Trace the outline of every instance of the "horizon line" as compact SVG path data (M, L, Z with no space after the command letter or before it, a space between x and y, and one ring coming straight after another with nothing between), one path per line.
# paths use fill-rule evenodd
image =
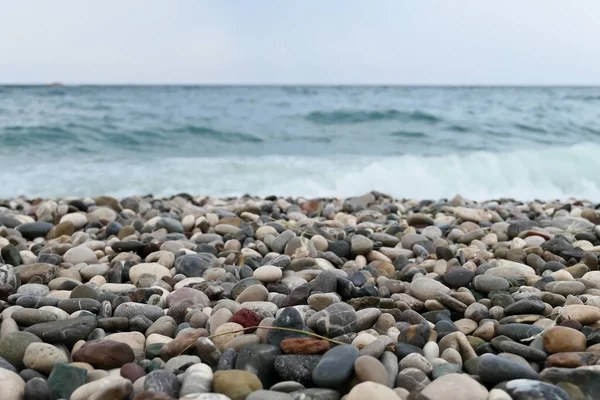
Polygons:
M67 87L90 86L106 87L115 86L133 86L150 87L155 86L194 87L287 87L291 86L312 87L447 87L451 88L486 87L504 87L508 88L529 87L576 87L587 88L600 87L600 83L579 84L569 83L516 83L512 84L502 83L396 83L143 83L121 83L117 82L113 83L72 83L57 81L52 81L43 83L6 83L0 82L0 86L4 87L13 86L44 87Z

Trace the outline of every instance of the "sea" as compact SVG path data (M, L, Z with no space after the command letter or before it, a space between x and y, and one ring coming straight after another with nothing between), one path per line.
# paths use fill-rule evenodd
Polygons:
M552 200L574 198L600 201L600 87L418 87L396 86L0 86L0 197L58 197L112 195L118 197L137 195L171 196L182 192L207 196L270 195L316 197L349 197L375 190L401 198L437 200L458 195L477 201L503 198Z

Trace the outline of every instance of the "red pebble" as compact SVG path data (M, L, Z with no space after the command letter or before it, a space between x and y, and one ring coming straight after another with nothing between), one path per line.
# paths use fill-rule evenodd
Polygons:
M245 328L256 326L258 326L261 321L261 317L255 312L249 309L241 309L235 313L229 321L229 322L233 322L237 323L241 325ZM246 332L253 332L257 329L249 330Z
M316 354L325 352L330 349L330 345L327 341L309 338L289 338L283 340L280 344L282 351L287 354Z

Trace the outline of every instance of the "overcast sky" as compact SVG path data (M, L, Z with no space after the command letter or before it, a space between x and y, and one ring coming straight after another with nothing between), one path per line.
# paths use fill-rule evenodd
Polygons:
M263 83L420 84L600 84L600 0L508 0L496 1L474 0L368 0L235 1L167 0L17 0L0 2L0 83L43 83L54 81L69 83Z

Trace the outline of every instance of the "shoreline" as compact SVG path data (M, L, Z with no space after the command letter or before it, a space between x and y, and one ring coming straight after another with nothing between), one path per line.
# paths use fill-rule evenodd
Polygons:
M0 379L8 384L0 388L1 399L16 400L32 394L84 400L93 393L111 395L116 399L258 400L325 399L340 400L443 399L502 400L517 395L541 398L593 398L600 372L595 366L600 359L600 213L593 202L576 200L521 203L513 200L468 201L459 196L446 200L397 200L376 191L348 199L326 199L235 197L222 199L181 194L169 198L113 197L46 199L0 198Z

